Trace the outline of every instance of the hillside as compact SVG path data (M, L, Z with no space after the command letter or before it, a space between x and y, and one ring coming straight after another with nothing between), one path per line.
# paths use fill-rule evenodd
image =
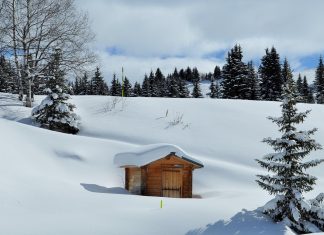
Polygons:
M270 197L255 184L255 174L262 172L254 159L272 151L260 141L265 137L278 135L276 126L265 117L280 115L280 103L231 100L140 98L121 98L93 96L73 97L73 101L78 107L77 112L82 118L81 132L76 136L48 131L33 126L29 118L30 110L22 106L13 95L0 94L0 136L1 160L0 169L1 175L0 202L0 234L26 234L30 235L53 234L117 234L147 235L182 234L213 234L221 232L225 234L233 234L239 231L243 234L293 234L280 224L274 225L254 209L263 205ZM197 199L164 199L164 209L158 208L161 198L133 196L123 190L124 172L112 164L114 155L144 144L169 143L177 145L184 149L187 153L203 162L205 167L194 172L193 192ZM320 143L324 144L324 128L322 122L324 115L324 106L299 104L300 110L312 109L310 116L301 127L307 129L315 127L319 129L315 137ZM324 164L310 172L319 178L316 190L307 196L312 197L317 195L324 186ZM312 154L310 158L320 157L324 155L323 150ZM37 104L43 97L36 97ZM230 222L221 221L232 217ZM246 223L241 224L244 219Z

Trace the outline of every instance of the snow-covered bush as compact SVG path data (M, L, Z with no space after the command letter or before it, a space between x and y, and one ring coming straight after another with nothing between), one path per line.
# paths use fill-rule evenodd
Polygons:
M57 86L52 90L48 88L46 89L47 97L43 100L39 106L35 107L32 111L32 118L43 127L48 129L67 133L76 134L79 130L78 126L80 118L72 111L75 109L75 105L67 102L70 97L68 94L64 93L62 89L58 86Z
M276 197L263 207L263 212L271 217L275 222L282 221L288 226L299 233L307 233L324 231L324 209L322 204L324 197L323 193L313 200L307 201L303 198L303 193L311 191L316 183L317 178L308 174L306 171L310 168L314 167L323 162L323 160L302 161L310 152L322 148L311 136L316 132L316 129L305 131L297 131L296 125L303 122L309 112L298 113L296 106L296 97L294 83L291 77L284 88L284 99L282 105L282 116L278 118L270 117L269 119L278 125L282 136L275 139L267 138L262 141L272 146L275 152L264 156L262 160L256 160L260 165L273 174L269 175L258 175L257 183L264 189Z

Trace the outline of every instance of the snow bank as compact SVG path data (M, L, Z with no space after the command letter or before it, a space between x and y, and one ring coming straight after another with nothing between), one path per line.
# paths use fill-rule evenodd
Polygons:
M77 107L76 113L82 117L81 134L76 136L68 135L33 127L30 118L31 109L22 106L15 96L0 93L0 173L0 234L21 235L55 235L59 234L80 235L94 234L99 235L152 235L183 235L196 230L205 231L208 224L211 226L223 220L222 226L230 223L241 229L239 234L255 234L266 226L267 231L273 230L276 235L288 234L287 230L267 221L262 218L260 223L252 216L261 217L252 210L268 202L270 197L255 184L255 174L265 174L254 161L272 150L260 140L267 136L277 137L278 133L274 124L267 120L266 116L277 116L280 111L279 103L231 100L138 98L130 98L118 103L113 109L104 109L115 98L94 96L72 97ZM193 194L202 199L177 199L128 195L124 190L124 172L114 164L114 155L130 150L135 153L137 147L156 143L171 143L186 150L185 155L194 156L204 163L204 168L194 172L193 183ZM324 105L298 105L301 110L313 109L310 116L303 125L307 129L319 127L315 137L320 143L324 138L324 129L323 125ZM313 199L324 189L324 164L309 172L318 178L318 184L313 192L306 196ZM218 235L233 234L229 228L220 228ZM309 161L324 155L324 151L318 151L310 156ZM183 115L181 122L173 127L168 124L174 120ZM235 216L243 208L248 209L243 216ZM44 97L36 96L36 104L41 102ZM161 198L164 206L160 209ZM229 220L234 214L235 219Z

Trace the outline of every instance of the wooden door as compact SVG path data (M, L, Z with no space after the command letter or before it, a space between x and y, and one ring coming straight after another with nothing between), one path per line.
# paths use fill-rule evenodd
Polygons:
M163 170L162 171L162 196L164 197L181 198L182 192L182 177L181 170L179 169L165 169Z

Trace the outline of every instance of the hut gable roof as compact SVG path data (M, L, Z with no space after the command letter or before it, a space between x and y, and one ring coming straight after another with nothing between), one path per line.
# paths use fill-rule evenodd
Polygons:
M133 151L121 153L116 154L114 160L114 164L120 167L132 166L136 167L140 167L148 164L154 161L158 160L171 154L173 154L182 159L200 167L203 167L203 163L196 159L195 159L187 154L180 148L177 146L169 144L155 144L153 145L148 145L137 148Z

